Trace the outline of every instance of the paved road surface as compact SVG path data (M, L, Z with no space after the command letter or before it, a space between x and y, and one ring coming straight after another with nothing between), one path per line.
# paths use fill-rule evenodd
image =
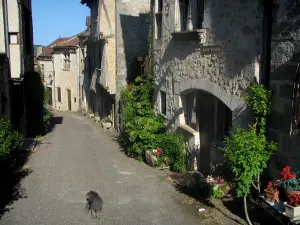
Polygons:
M113 140L109 131L104 131L99 124L94 123L86 117L78 114L64 113L55 113L55 117L62 117L62 123L56 125L54 131L48 134L36 148L29 161L25 166L34 171L20 182L28 197L19 199L10 206L11 210L4 214L0 221L0 225L73 225L95 224L150 225L154 224L169 225L183 225L205 224L196 213L196 208L181 203L182 194L175 191L165 172L159 171L125 156L119 149L117 143ZM100 220L92 219L91 214L84 214L85 194L90 190L97 190L104 200L102 216Z

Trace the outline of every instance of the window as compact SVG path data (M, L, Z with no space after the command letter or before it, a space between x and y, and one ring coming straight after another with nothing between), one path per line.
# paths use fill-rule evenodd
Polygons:
M9 33L9 44L19 44L19 42L18 33Z
M181 31L186 31L187 29L188 10L189 6L189 0L179 0L179 5L180 19L180 23Z
M44 64L41 64L41 71L43 75L44 73Z
M217 99L215 100L217 101L215 105L216 114L215 123L217 123L215 126L215 138L214 138L216 142L223 142L226 136L228 135L230 126L232 125L232 115L231 111L224 103Z
M202 29L202 24L204 20L204 0L197 0L197 19L196 28L198 29Z
M166 92L162 91L160 91L160 96L161 100L160 98L161 108L161 113L165 115L166 115Z
M185 99L186 99L186 103L185 116L186 124L192 128L197 131L198 129L198 124L196 112L196 103L197 95L195 91L194 93L188 94Z
M59 87L57 87L57 96L58 102L61 102L61 88Z
M29 55L31 54L33 50L32 41L33 40L32 35L32 20L31 15L28 9L26 9L23 5L24 21L24 28L25 44L24 43L25 52L28 56Z
M162 15L161 13L157 13L155 16L156 29L156 33L155 38L157 39L161 38L162 34Z
M71 53L67 52L65 54L64 52L63 59L63 69L66 70L70 70L70 62L71 64L70 58L70 54Z
M158 0L158 12L161 13L163 9L163 0Z

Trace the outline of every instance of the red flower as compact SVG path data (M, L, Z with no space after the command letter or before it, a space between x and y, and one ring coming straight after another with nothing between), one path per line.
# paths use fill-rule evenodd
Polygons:
M280 172L281 178L282 181L288 179L294 179L295 177L295 176L291 171L291 167L289 166L285 166L287 167L284 167L281 173Z
M156 147L156 155L160 155L162 153L162 149L160 147Z
M293 194L289 199L288 204L294 207L300 206L300 198L299 194Z
M275 183L269 182L267 186L267 190L271 192L276 192L277 190L277 185L273 184Z

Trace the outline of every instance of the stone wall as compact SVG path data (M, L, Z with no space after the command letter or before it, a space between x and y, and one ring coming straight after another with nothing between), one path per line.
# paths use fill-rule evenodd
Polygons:
M299 1L293 0L287 0L283 1L277 1L273 8L273 16L274 20L272 30L273 30L271 46L271 89L273 92L273 110L269 126L269 137L274 141L278 142L279 146L279 151L277 157L275 167L280 170L286 165L300 167L300 153L299 149L300 145L300 139L299 132L295 125L294 118L295 108L293 108L293 86L296 73L297 63L300 58L300 13L299 15L300 5Z
M170 120L175 114L179 106L174 99L174 95L181 95L183 90L175 87L181 86L186 82L190 89L198 89L207 90L214 95L217 94L226 105L233 110L241 109L242 102L241 95L249 85L259 75L259 66L258 57L261 53L262 45L262 8L259 0L246 1L210 1L205 1L204 10L204 19L202 32L206 34L206 38L202 44L199 44L197 38L183 34L173 34L175 25L175 0L164 0L163 10L162 37L154 41L155 59L156 97L154 97L156 111L159 108L158 91L163 89L167 94L167 116ZM240 102L235 107L231 106L231 102Z
M130 81L135 77L140 75L140 66L137 61L137 57L141 56L145 56L148 52L148 39L150 16L150 0L116 0L116 49L117 73L116 84L117 82L116 102L118 102L121 89L126 84ZM116 106L116 126L118 123L118 103Z

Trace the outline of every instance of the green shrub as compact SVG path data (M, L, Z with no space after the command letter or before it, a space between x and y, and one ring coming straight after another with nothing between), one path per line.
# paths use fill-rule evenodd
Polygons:
M44 134L48 132L51 126L51 121L53 114L47 109L48 101L49 103L50 94L48 90L46 89L48 88L44 88L44 98L43 115L43 132Z
M268 142L264 134L255 132L257 127L253 126L248 130L238 127L234 127L230 134L230 137L227 137L225 141L226 145L224 149L225 151L225 157L230 160L232 167L236 184L236 189L238 197L241 197L249 194L251 186L258 177L267 166L267 163L272 154L276 149L276 145L272 142Z
M182 136L178 136L174 133L170 132L165 132L167 133L161 134L158 138L158 144L162 149L162 156L166 156L170 158L171 160L171 170L181 172L185 172L187 167L186 166L186 158L185 145L184 140Z
M7 120L2 118L1 120L0 118L0 158L5 159L12 157L19 153L23 146L24 140L24 138L22 134L15 130L12 130L10 122Z

